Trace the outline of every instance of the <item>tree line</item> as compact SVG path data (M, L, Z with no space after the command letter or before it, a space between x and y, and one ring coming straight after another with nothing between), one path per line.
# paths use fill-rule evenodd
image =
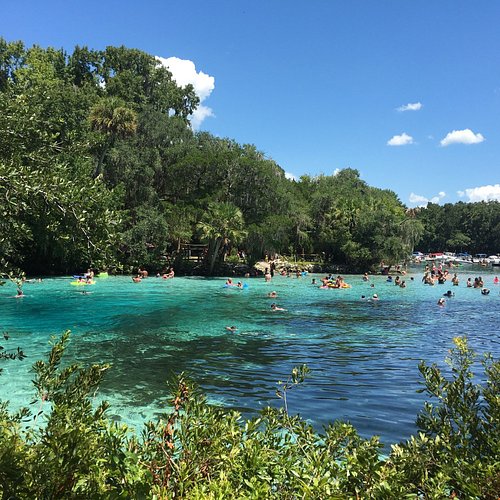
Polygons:
M192 86L178 86L169 71L150 54L124 47L107 47L104 51L75 46L73 52L0 40L0 198L3 206L0 221L0 252L2 269L18 268L34 274L70 273L89 266L127 268L144 266L157 270L189 243L207 244L203 272L214 272L224 256L241 248L251 263L268 254L316 254L324 261L344 264L355 270L366 270L382 262L397 263L408 257L416 245L479 248L486 251L498 246L500 236L498 203L460 205L462 226L439 212L447 207L430 206L422 211L408 210L393 191L368 186L354 169L344 169L335 175L305 176L296 181L288 179L280 166L252 145L191 130L189 119L199 102ZM445 210L458 211L453 204Z

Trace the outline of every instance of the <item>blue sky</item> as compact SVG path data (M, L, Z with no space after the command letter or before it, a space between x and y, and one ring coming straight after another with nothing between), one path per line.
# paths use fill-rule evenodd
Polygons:
M54 46L71 52L76 44L98 49L111 45L125 45L167 59L179 81L193 80L203 99L201 113L196 119L197 128L244 143L253 143L292 176L330 174L340 168L355 167L370 185L394 190L406 206L417 206L432 200L440 203L500 198L500 3L496 0L471 1L461 0L253 0L134 1L124 0L73 2L54 0L3 0L0 33L7 41L22 40L27 45Z

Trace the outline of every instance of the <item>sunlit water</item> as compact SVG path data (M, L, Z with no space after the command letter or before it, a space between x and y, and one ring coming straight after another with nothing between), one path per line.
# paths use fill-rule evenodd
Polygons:
M10 283L0 288L0 331L10 333L10 339L0 343L10 350L20 345L29 357L23 361L1 361L3 373L0 377L0 399L9 400L12 409L31 402L33 394L31 364L48 353L50 337L70 328L72 335L66 359L86 364L104 362L113 364L98 395L111 403L109 416L139 428L145 420L155 418L164 411L167 399L166 381L172 373L187 372L203 389L211 402L240 410L248 417L268 405L280 406L275 394L278 381L286 379L295 365L307 363L312 371L305 384L289 393L289 411L299 413L319 429L336 418L352 422L363 436L380 435L385 445L407 439L415 430L414 422L425 396L416 393L421 381L417 366L420 360L442 364L454 336L467 335L471 344L479 353L492 352L497 359L500 355L499 330L500 286L493 285L494 269L470 268L460 270L461 286L422 284L420 271L405 277L408 287L402 289L386 282L386 277L376 276L367 284L358 276L347 276L345 280L353 286L344 290L323 290L311 284L312 275L298 279L276 276L270 284L259 278L247 279L248 290L224 289L224 279L178 278L167 280L151 277L135 285L128 276L97 279L95 285L84 287L70 286L71 278L46 279L41 283L26 283L24 299L13 298L15 287ZM487 296L465 286L466 277L481 275L492 292ZM437 299L450 288L455 294L442 308L437 305ZM378 293L379 302L361 301L361 294L370 297ZM287 311L270 311L272 300ZM266 296L273 289L279 297L271 300ZM237 332L227 331L225 326L237 325Z

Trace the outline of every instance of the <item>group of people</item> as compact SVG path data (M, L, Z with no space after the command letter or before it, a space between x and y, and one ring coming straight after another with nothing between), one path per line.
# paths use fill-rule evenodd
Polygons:
M140 267L137 274L136 275L132 277L132 281L136 283L138 283L149 276L149 274L147 270ZM170 267L167 271L165 271L162 273L157 273L156 276L157 278L168 279L174 278L175 274L174 268Z
M400 276L399 275L393 280L392 276L390 275L388 275L386 280L387 281L385 282L392 283L396 286L398 286L401 288L406 288L406 280L402 280Z
M436 280L440 284L444 284L450 277L450 273L446 270L442 271L438 269L437 273L429 269L427 264L422 281L425 284L434 285ZM484 282L483 277L479 276L474 278L468 277L466 283L466 287L469 288L480 289L482 295L490 295L490 289L484 286ZM455 295L451 290L446 291L442 297L438 299L437 304L440 306L444 306L446 302L445 297L449 298ZM460 281L457 273L454 273L451 279L452 286L459 286ZM497 286L500 282L499 276L495 276L492 283Z
M234 287L242 289L244 288L243 282L239 281L236 283L235 284L231 278L228 278L225 283L225 287Z
M335 278L331 275L323 277L321 280L322 284L319 288L350 288L350 285L345 282L343 277L339 275L338 274Z

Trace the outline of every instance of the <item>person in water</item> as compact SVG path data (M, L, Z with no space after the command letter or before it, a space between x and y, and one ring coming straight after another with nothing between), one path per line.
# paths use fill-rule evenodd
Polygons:
M443 296L448 297L453 297L454 295L454 293L450 290L447 291L447 292L443 294Z
M277 305L276 303L272 303L271 306L271 310L276 311L285 311L287 310L278 306Z
M446 301L444 301L446 300L442 297L438 299L437 304L437 305L442 306L444 306Z
M270 293L269 291L268 297L272 298L276 298L277 296L277 292L275 291L271 291Z
M234 326L226 326L225 329L229 331L233 332L237 331L237 327L233 325Z

